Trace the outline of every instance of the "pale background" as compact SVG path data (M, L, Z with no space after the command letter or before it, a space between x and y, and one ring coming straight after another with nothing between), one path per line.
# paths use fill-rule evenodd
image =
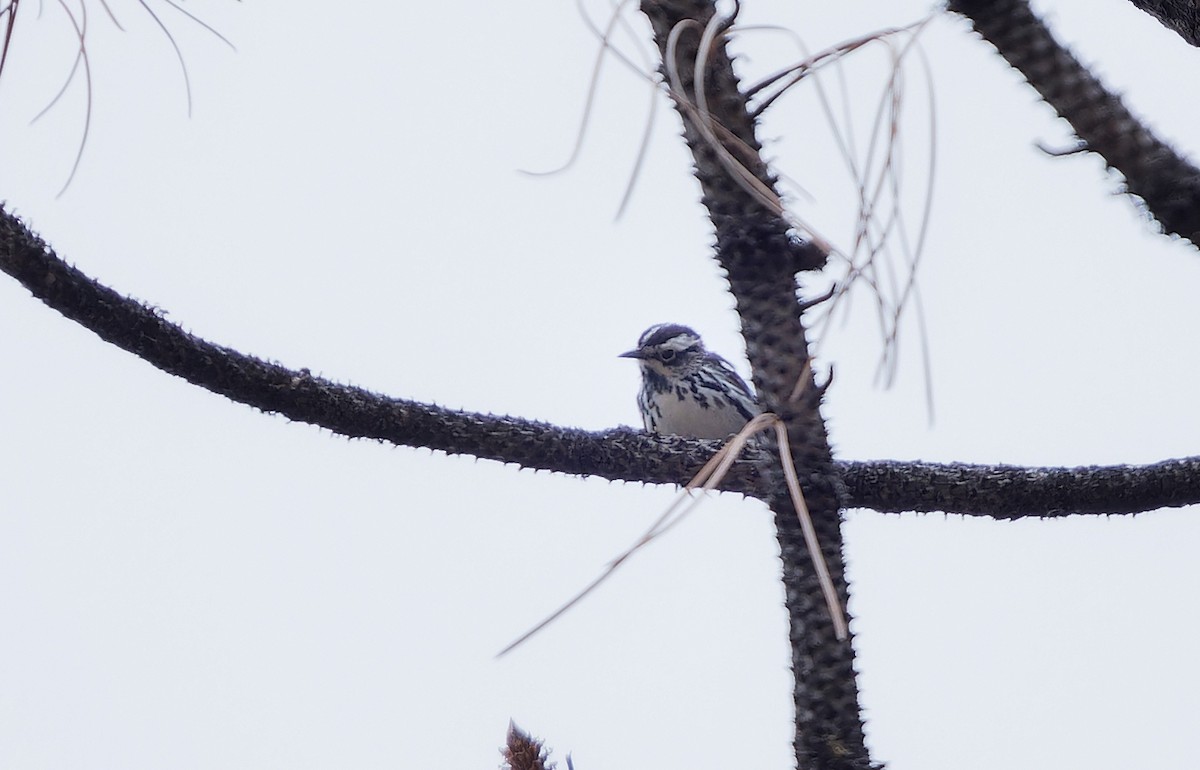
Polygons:
M493 768L510 717L574 757L576 768L790 767L791 699L785 619L769 516L758 502L716 498L555 626L500 662L493 654L590 579L667 505L673 490L574 478L358 441L255 412L163 374L50 311L7 277L0 285L0 768ZM94 104L86 149L76 178L60 198L84 124L84 91L77 81L43 120L28 125L70 72L74 40L61 5L25 3L0 93L0 195L70 262L216 343L393 395L595 429L635 423L636 368L617 358L651 322L688 322L745 371L731 301L709 255L710 234L674 115L661 104L647 161L626 216L613 221L646 118L647 86L619 65L606 68L583 157L568 174L535 180L518 171L559 166L574 140L597 44L570 3L187 3L237 45L236 53L165 5L152 3L184 50L195 96L191 119L171 46L137 2L109 0L125 33L88 2ZM1156 234L1094 158L1047 159L1032 144L1067 145L1068 130L959 19L940 15L921 38L935 85L938 167L930 235L920 273L937 416L930 426L915 315L904 325L898 385L885 391L872 384L880 343L866 294L820 352L838 371L825 413L838 457L1045 464L1137 463L1199 453L1200 254ZM873 756L899 770L1178 767L1194 763L1200 680L1197 654L1200 521L1190 509L1127 517L1017 522L849 511L846 535L863 703ZM1041 2L1059 33L1167 137L1196 152L1200 53L1123 0ZM809 90L765 121L767 153L812 196L791 201L833 241L848 245L854 204L845 170ZM794 29L814 49L928 13L927 2L745 2L744 20ZM924 79L916 59L908 77L905 180L919 203L930 133ZM764 30L738 40L745 70L762 74L799 57L788 36ZM868 121L887 71L881 48L845 71L854 107ZM644 49L648 25L631 15Z

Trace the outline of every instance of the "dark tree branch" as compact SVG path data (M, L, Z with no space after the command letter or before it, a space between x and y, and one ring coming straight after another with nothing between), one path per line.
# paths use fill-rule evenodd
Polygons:
M696 176L716 234L716 259L727 275L741 320L754 380L762 406L782 418L821 548L843 608L848 603L841 535L841 490L819 408L821 395L813 380L795 276L797 244L789 236L789 226L770 203L779 200L774 178L763 159L752 119L725 48L724 30L733 20L716 19L712 0L643 0L641 8L650 20L677 111L683 120L685 138L693 154ZM800 770L870 768L859 707L851 639L839 639L791 500L781 484L770 486L765 499L775 514L793 657L796 733L793 745ZM808 245L810 270L822 264L824 254Z
M1200 6L1193 0L1130 0L1135 6L1153 16L1166 27L1176 32L1186 41L1194 46L1200 46Z
M848 490L848 504L885 512L942 512L1010 519L1029 517L1055 517L1079 514L1126 514L1200 503L1200 457L1188 457L1149 465L1064 468L1029 468L1003 465L993 466L889 461L848 463L842 466L842 478Z
M1200 171L1135 119L1117 96L1109 92L1072 54L1059 44L1024 0L950 0L947 8L969 18L975 29L1008 61L1071 126L1089 150L1102 156L1109 166L1124 175L1127 192L1140 198L1164 230L1200 244Z
M45 243L4 209L0 207L0 269L17 279L38 299L113 344L132 353L160 369L213 392L259 409L320 426L347 437L374 439L519 464L523 467L623 480L684 484L722 443L656 436L626 428L594 433L510 417L464 412L408 400L391 398L313 376L306 370L295 371L203 340L170 323L154 309L115 292L61 261ZM739 463L721 488L751 494L761 486L751 463Z
M466 412L379 395L254 358L191 335L153 310L102 285L59 260L45 244L0 207L0 270L18 279L44 303L113 344L174 375L240 403L328 429L340 435L465 454L536 469L646 483L683 484L716 450L721 442L652 435L626 428L590 433L517 418ZM1096 513L1125 514L1200 503L1200 457L1149 465L1063 469L886 461L837 463L847 506L870 508L883 512L936 511L1003 518ZM768 486L751 460L737 463L719 488L766 499Z

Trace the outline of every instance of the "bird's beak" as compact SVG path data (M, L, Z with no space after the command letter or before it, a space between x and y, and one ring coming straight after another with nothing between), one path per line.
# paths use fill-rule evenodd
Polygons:
M626 358L641 359L645 357L644 353L641 350L635 349L619 354L618 358L619 357Z

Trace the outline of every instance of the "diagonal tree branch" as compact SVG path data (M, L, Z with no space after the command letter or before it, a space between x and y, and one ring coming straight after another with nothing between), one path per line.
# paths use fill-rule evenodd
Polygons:
M1102 156L1109 166L1124 175L1127 192L1140 198L1165 231L1200 244L1200 170L1173 150L1133 116L1118 97L1105 89L1098 79L1053 37L1025 0L949 0L948 9L968 17L975 29L1006 59L1071 126L1089 150Z
M1135 6L1153 16L1166 27L1174 31L1193 46L1200 46L1200 6L1193 0L1130 0Z
M642 0L641 9L650 20L677 111L683 119L684 135L695 160L695 173L716 234L716 258L727 275L741 320L754 380L762 406L782 418L820 544L843 607L849 602L842 551L840 488L819 406L822 392L814 384L795 277L794 240L774 203L778 200L775 179L762 159L753 121L725 48L725 31L734 19L717 19L712 0ZM850 637L839 639L792 504L781 483L770 487L766 500L775 514L793 657L796 761L800 770L870 767L860 713ZM822 262L819 251L809 246L812 269Z

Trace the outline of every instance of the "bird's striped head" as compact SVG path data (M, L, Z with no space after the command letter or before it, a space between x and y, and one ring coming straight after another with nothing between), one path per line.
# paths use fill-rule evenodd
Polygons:
M649 369L667 376L671 376L687 370L703 359L707 352L699 335L692 329L684 325L664 323L651 326L639 338L637 347L620 355L620 357L638 359L644 369Z

